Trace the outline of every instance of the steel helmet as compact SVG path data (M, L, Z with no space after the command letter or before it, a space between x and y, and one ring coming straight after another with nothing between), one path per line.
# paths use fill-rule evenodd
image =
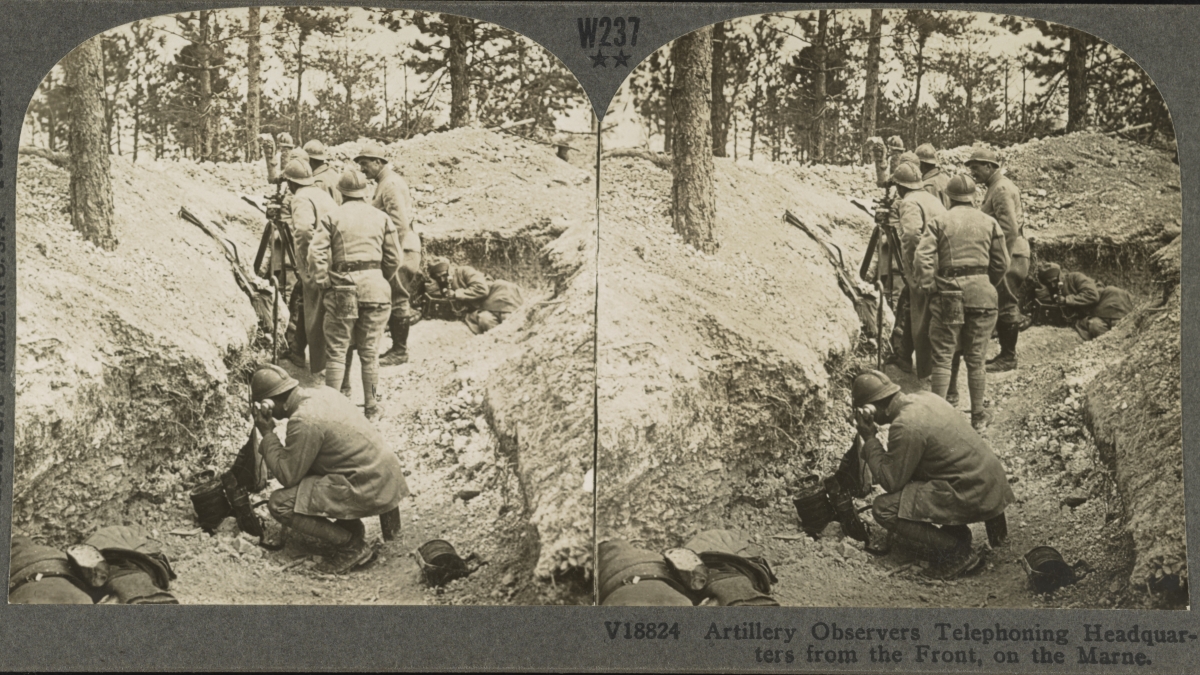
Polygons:
M251 378L251 394L254 401L262 401L290 391L299 385L298 381L290 376L287 371L276 365L270 364L255 371Z
M283 171L283 177L290 182L303 186L311 185L314 181L309 163L299 159L292 159L286 165Z
M1059 265L1054 263L1049 263L1037 272L1037 278L1041 283L1046 284L1057 281L1060 277L1061 269Z
M992 164L998 168L1000 167L1000 162L997 153L992 149L984 147L978 147L972 153L966 164L969 165L975 162Z
M281 132L278 137L279 146L293 147L295 144L292 137L289 132Z
M888 140L887 144L889 149L894 150L903 151L905 148L904 143L901 137L897 135L892 135Z
M307 163L309 158L306 152L301 147L293 147L284 154L282 162L285 164L294 160L300 160Z
M937 152L931 144L926 143L917 147L915 152L920 162L925 163L934 164L938 164L938 157Z
M897 162L897 169L900 165L907 164L911 164L915 167L918 167L919 159L915 153L911 151L906 151L899 156Z
M900 391L900 387L894 383L882 372L875 370L869 370L857 376L852 384L852 397L854 407L858 408L885 398Z
M922 187L921 177L919 171L913 163L905 162L898 167L889 179L892 183L915 190L920 190Z
M435 275L448 272L450 267L450 263L446 258L438 257L431 262L429 266L429 271L431 275Z
M322 142L316 139L313 139L304 144L303 149L308 155L308 158L323 161L327 161L326 149Z
M389 161L382 146L376 143L371 143L367 145L355 156L354 160L356 163L359 159L368 158L372 158L381 160L385 163Z
M949 199L953 201L966 202L972 202L976 193L976 182L969 176L961 174L953 177L947 185L945 192Z
M346 197L363 198L367 198L368 188L368 184L366 176L360 171L354 168L347 168L342 174L337 185L338 191Z

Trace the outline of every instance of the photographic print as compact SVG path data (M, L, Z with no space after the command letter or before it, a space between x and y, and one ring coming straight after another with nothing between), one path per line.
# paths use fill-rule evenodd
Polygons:
M142 19L104 32L78 46L46 76L26 112L17 160L17 290L15 464L9 603L104 604L592 604L596 120L582 88L557 58L531 40L492 23L455 15L404 10L290 6L207 10Z
M603 605L763 605L892 608L1183 608L1188 604L1182 468L1179 292L1182 208L1174 126L1153 80L1119 48L1069 26L1010 15L913 9L784 11L723 21L678 38L636 66L609 107L602 128L597 379L597 601Z

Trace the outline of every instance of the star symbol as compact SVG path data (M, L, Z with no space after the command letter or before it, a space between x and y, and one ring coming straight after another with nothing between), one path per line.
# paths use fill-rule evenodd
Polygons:
M599 49L597 53L589 58L593 59L592 60L593 68L598 67L607 67L606 62L609 57L602 54L602 49Z
M618 55L613 56L615 63L614 67L621 66L628 67L628 61L631 55L625 55L622 48Z

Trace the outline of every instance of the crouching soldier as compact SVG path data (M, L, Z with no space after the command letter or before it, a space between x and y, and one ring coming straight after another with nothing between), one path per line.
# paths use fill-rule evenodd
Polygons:
M980 558L972 551L969 523L1002 518L1006 506L1015 500L1002 465L986 443L959 412L933 392L900 393L900 387L879 371L867 371L853 380L852 393L856 425L863 440L862 454L875 481L887 492L874 500L872 512L878 524L937 564L929 573L948 580L977 567ZM890 424L886 449L876 434L878 424Z
M1079 335L1086 341L1101 336L1134 309L1133 296L1126 290L1112 286L1100 287L1091 277L1079 272L1062 273L1059 265L1051 263L1042 268L1037 275L1038 286L1034 289L1038 302L1044 308L1048 307L1058 309L1063 319L1072 324Z
M491 280L482 273L469 266L454 266L443 258L438 258L429 265L430 276L435 283L435 287L428 288L427 293L432 297L450 299L459 302L466 312L464 320L473 333L480 334L488 331L500 323L523 303L520 289L515 283L499 280Z
M385 447L382 436L339 391L323 386L305 390L280 367L272 365L255 371L251 379L251 394L256 403L270 401L269 406L255 406L255 424L263 438L259 447L266 465L284 487L270 494L268 509L280 524L335 547L337 553L323 565L325 571L340 574L371 561L376 551L366 541L362 518L380 516L385 538L389 538L389 527L396 527L399 501L410 494L397 456ZM275 420L288 419L286 444L274 434Z

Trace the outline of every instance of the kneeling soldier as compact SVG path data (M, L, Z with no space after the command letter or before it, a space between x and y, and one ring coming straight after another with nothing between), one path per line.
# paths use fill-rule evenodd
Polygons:
M484 274L469 266L451 265L445 258L437 258L429 266L430 276L437 287L429 291L431 297L447 298L461 303L467 313L463 318L473 333L481 334L495 327L523 303L520 288L512 282L490 279Z
M340 574L367 563L375 556L374 548L365 541L365 529L360 519L376 515L395 521L399 503L409 492L399 460L385 445L381 435L338 390L323 386L305 390L281 368L271 365L256 371L251 379L251 393L255 403L270 401L269 406L255 406L255 424L262 435L260 451L273 476L285 487L272 493L267 504L272 517L285 526L336 547L338 553L324 566L327 571ZM287 419L287 441L282 443L274 432L275 420Z
M862 455L876 481L888 493L874 499L872 513L877 523L895 536L918 549L939 566L932 573L948 580L970 570L980 563L972 549L969 523L998 519L1015 497L1007 481L1005 470L984 439L968 424L965 418L946 401L930 392L900 394L900 387L879 371L868 371L855 378L852 388L856 425L863 440ZM876 424L890 424L886 450L876 435Z

